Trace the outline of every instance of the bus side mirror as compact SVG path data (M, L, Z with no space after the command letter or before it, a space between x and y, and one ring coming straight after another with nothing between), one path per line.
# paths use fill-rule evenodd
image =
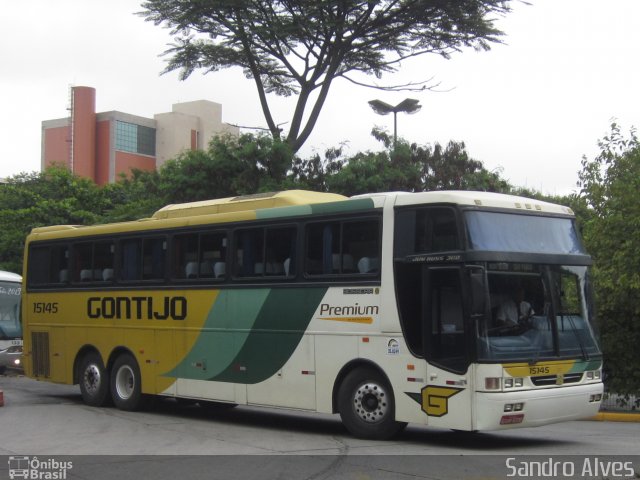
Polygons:
M471 298L470 307L471 305L471 315L483 315L486 310L486 295L485 272L483 268L474 266L475 267L468 267L470 292Z

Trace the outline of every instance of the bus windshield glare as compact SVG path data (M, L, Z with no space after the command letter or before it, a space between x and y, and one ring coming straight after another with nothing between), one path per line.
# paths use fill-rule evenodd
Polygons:
M471 248L475 250L509 252L520 252L554 254L585 254L571 218L551 217L481 211L467 211L465 214Z

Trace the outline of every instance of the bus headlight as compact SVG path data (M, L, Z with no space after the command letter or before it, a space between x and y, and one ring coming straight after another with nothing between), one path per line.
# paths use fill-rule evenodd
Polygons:
M514 378L505 378L504 381L504 387L505 389L514 387L519 388L523 387L524 379L521 377L518 377Z
M589 380L600 379L601 377L601 372L600 370L596 370L594 371L587 371L586 374L586 379Z

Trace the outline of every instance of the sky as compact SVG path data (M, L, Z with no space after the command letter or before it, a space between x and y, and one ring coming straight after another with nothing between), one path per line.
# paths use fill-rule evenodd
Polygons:
M404 62L397 74L385 76L381 83L391 84L434 78L438 91L390 93L356 86L343 80L334 84L314 131L299 154L304 158L344 143L346 154L383 148L369 133L375 125L393 132L393 117L376 115L366 102L376 98L395 105L407 97L419 99L423 109L411 116L398 114L398 136L419 144L447 143L452 140L465 142L469 155L517 186L531 188L553 196L574 192L583 156L592 159L598 154L598 140L606 136L614 119L627 132L640 124L640 2L633 0L533 0L511 4L514 10L496 23L505 33L504 44L494 45L489 52L463 51L446 60L432 54ZM266 126L253 83L238 68L205 75L198 72L182 82L176 72L160 76L167 58L160 55L172 40L169 31L135 15L141 2L133 0L3 0L0 51L0 99L5 113L0 117L0 141L3 149L0 178L41 169L41 121L66 117L71 85L96 87L97 112L116 110L147 117L170 111L173 103L205 99L222 104L223 122L256 127ZM294 99L271 97L277 124L288 121Z

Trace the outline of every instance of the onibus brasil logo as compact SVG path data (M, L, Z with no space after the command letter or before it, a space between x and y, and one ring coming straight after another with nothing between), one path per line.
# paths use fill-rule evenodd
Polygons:
M71 461L60 461L52 458L40 459L36 456L32 457L26 456L9 456L8 462L9 468L9 476L12 480L18 478L38 480L63 480L67 479L67 471L74 467Z

